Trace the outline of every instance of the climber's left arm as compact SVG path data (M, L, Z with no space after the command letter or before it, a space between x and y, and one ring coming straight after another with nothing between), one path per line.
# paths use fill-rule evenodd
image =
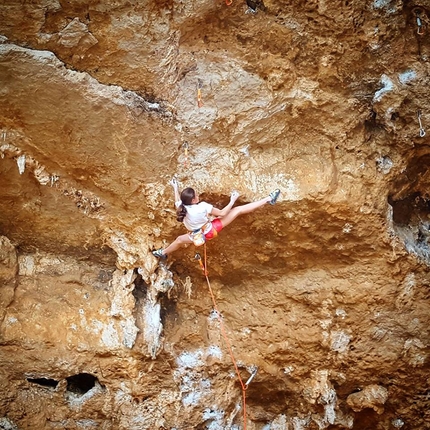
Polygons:
M178 187L178 183L176 179L177 178L172 178L169 183L173 187L174 193L175 203L181 201L181 199Z

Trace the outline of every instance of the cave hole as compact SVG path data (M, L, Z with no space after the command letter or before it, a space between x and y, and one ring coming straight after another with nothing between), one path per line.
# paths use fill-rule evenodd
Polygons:
M96 381L98 382L98 379L94 376L90 374L86 373L79 373L81 374L74 375L66 378L67 384L67 391L71 392L75 394L82 395L86 393L95 387Z
M179 316L177 308L177 302L174 298L170 298L168 294L161 294L159 300L161 306L160 309L160 320L165 327L168 319L172 321L172 325L174 322Z
M136 277L134 281L135 288L133 290L133 295L136 301L137 302L141 300L144 300L147 294L148 285L147 284L144 280L141 275L137 273L137 269L135 269Z
M427 193L423 195L419 192L415 192L402 199L396 200L389 198L388 202L393 208L393 222L400 225L408 225L416 223L420 221L423 222L427 221L430 213L430 197Z
M428 264L430 264L430 196L426 193L414 192L401 199L395 200L390 196L388 202L392 208L392 217L394 229L396 233L403 241L408 252L418 255L421 258Z
M53 379L47 378L27 378L27 381L33 384L36 384L45 387L52 388L56 388L59 382L59 381Z

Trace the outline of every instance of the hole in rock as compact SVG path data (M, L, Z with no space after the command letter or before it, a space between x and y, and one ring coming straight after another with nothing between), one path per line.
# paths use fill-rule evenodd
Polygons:
M372 110L369 114L368 118L364 121L365 130L369 133L375 132L378 131L385 129L382 125L377 122L377 114L376 112Z
M134 282L135 286L133 290L133 295L136 301L137 302L144 299L146 297L147 293L148 286L146 282L145 282L140 274L138 274ZM137 269L134 271L137 273Z
M179 317L177 309L177 302L175 297L170 297L166 294L162 294L159 299L161 307L160 312L160 318L163 326L167 326L166 325L169 320L174 326L175 319Z
M279 383L267 384L254 379L251 384L252 388L247 395L247 403L251 406L260 406L264 405L266 416L268 420L282 413L282 407L288 400L290 394L284 385Z
M406 225L423 223L427 225L429 220L428 216L430 213L430 195L426 194L422 195L418 191L400 200L394 201L390 199L389 202L393 209L393 222L400 225Z
M430 180L430 172L428 167L430 160L430 154L425 154L411 160L408 166L397 179L394 183L394 191L388 198L388 202L392 208L392 217L394 233L402 240L407 251L418 256L430 265L430 194L429 190Z
M394 121L398 119L399 118L399 114L397 112L393 112L391 115L391 120Z
M74 375L66 378L67 384L67 391L80 395L82 395L94 388L95 384L98 379L94 376L90 374L84 373L79 373L81 374Z
M59 382L59 381L53 379L47 378L27 378L27 381L31 383L39 385L45 387L56 388Z
M417 192L396 201L389 199L389 202L392 207L394 228L396 233L403 241L408 252L416 254L430 264L430 196L427 194L422 195L421 193Z

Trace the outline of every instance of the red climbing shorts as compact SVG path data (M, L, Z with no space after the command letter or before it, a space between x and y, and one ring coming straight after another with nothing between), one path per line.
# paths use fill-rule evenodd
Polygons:
M210 240L216 237L217 237L219 231L220 232L223 228L223 226L221 220L218 218L216 218L211 222L212 226L211 230L207 233L205 235L206 240Z

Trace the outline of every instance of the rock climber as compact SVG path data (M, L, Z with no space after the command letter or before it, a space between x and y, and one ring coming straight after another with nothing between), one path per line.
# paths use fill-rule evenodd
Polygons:
M222 209L217 209L210 204L204 201L200 202L199 196L193 188L185 188L180 194L178 188L178 183L174 177L170 182L174 190L175 198L175 204L177 211L177 221L183 222L189 233L178 236L168 247L152 251L153 255L159 258L167 258L167 255L179 249L182 245L194 243L198 247L207 241L216 237L219 232L233 221L240 215L252 212L258 208L268 203L274 206L280 194L280 189L273 190L269 196L257 201L233 208L233 206L240 194L235 191L231 193L230 202ZM215 217L211 222L210 216Z

